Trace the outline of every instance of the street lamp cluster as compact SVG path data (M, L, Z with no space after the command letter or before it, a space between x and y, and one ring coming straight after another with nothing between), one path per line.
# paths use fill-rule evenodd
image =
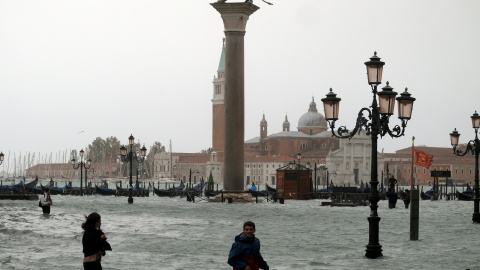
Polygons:
M137 152L133 151L134 139L133 135L132 135L128 138L129 140L129 144L130 148L127 154L127 147L123 145L120 147L120 151L121 161L124 163L130 162L130 171L129 188L129 192L128 203L131 204L133 203L133 186L132 179L133 161L137 161L138 163L142 163L145 159L146 154L147 150L145 146L143 146L140 150L140 156L137 155Z
M471 151L471 154L475 155L475 173L474 200L474 211L472 219L474 223L480 223L479 202L479 163L480 145L480 141L478 137L478 131L480 127L480 115L476 112L471 116L472 122L472 126L474 130L475 135L475 139L471 140L467 143L466 150L464 151L457 149L459 142L460 132L459 134L455 128L451 134L450 132L451 144L453 147L454 154L458 156L464 156Z
M325 117L329 124L332 131L333 136L339 138L352 138L363 129L366 129L366 134L371 136L372 146L371 161L371 187L369 197L371 213L368 218L369 226L369 242L366 248L366 257L371 258L376 258L382 256L382 247L379 243L379 224L380 218L377 212L379 197L378 193L377 156L377 142L378 136L382 137L388 134L392 137L399 137L404 135L406 125L411 116L414 99L407 90L398 97L396 99L398 103L398 117L402 121L401 126L397 125L390 129L389 126L389 118L394 112L396 92L390 87L389 82L383 87L381 92L377 92L377 86L381 84L384 62L382 62L375 52L369 61L365 62L367 73L368 82L372 89L373 96L373 100L370 108L363 108L359 111L355 126L352 131L348 130L345 126L340 126L335 133L335 123L339 118L339 104L341 100L332 90L322 100L325 112Z
M87 188L87 168L88 170L91 166L91 161L89 158L85 163L84 160L84 151L83 149L79 152L80 156L80 159L78 163L77 164L77 160L74 158L72 158L71 163L73 167L73 169L77 169L80 168L80 195L83 196L82 182L83 180L83 169L85 169L85 188Z

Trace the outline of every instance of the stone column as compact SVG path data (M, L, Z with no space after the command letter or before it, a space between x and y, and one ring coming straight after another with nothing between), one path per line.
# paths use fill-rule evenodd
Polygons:
M238 192L244 190L244 38L247 20L259 7L249 2L235 3L218 2L210 4L221 14L224 25L226 39L225 72L225 94L224 99L225 119L223 176L224 190L228 192Z

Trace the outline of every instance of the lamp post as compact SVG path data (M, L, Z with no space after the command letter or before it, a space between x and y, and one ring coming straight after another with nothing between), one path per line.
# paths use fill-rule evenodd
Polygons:
M139 157L137 156L137 152L133 152L134 138L132 134L128 139L129 139L129 144L130 148L128 154L127 152L127 148L123 144L120 148L120 152L121 160L124 163L130 162L130 171L129 188L129 192L128 203L131 204L133 203L133 187L132 180L133 162L134 160L138 162L138 163L142 163L144 161L146 154L147 149L146 149L144 145L140 150L141 152L141 156Z
M0 166L2 164L4 160L4 156L3 152L0 152Z
M451 139L451 144L453 147L454 154L458 156L464 156L470 152L475 155L475 172L474 203L474 212L472 218L473 222L480 223L479 202L480 198L479 197L479 163L480 145L480 141L478 137L478 131L480 127L480 115L476 112L471 116L472 122L472 126L474 129L475 135L475 139L471 140L467 143L467 147L465 151L462 151L456 148L458 144L460 135L455 129L450 135Z
M85 170L85 176L88 168L89 169L91 165L91 161L89 158L85 163L84 160L84 150L82 149L79 153L80 155L80 159L78 163L74 157L71 161L71 163L73 167L73 169L77 169L80 168L80 195L83 196L83 190L82 185L83 179L83 167ZM87 188L87 184L85 179L85 188Z
M340 126L335 133L335 121L338 120L340 98L337 98L330 88L330 91L322 101L324 105L325 117L328 122L334 137L351 139L364 128L366 130L366 134L371 136L372 146L371 159L371 188L369 197L371 212L368 218L369 226L369 242L366 248L366 257L371 258L375 258L383 256L381 246L379 243L379 224L380 218L377 212L379 197L377 187L378 183L377 166L377 142L378 136L382 137L387 134L393 137L399 137L404 135L406 125L411 116L413 106L414 98L406 91L396 98L399 106L398 110L399 118L402 122L401 126L397 125L392 129L389 128L389 119L394 110L396 93L388 82L381 92L377 92L377 86L381 84L384 62L382 62L375 52L369 61L365 62L367 73L368 82L372 88L373 100L370 108L363 108L359 111L355 127L352 131L348 130L345 126Z

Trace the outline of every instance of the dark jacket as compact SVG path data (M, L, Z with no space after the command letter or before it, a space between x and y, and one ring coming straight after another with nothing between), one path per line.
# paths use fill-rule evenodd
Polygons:
M235 237L235 243L233 244L229 254L228 263L230 265L235 269L244 269L248 264L252 270L262 269L269 270L269 266L264 260L260 252L260 240L256 237L252 240L247 238L244 233L242 233Z
M390 204L396 204L398 198L398 194L394 192L387 192L386 195L388 199Z
M111 250L110 246L106 240L107 239L102 239L101 236L103 233L100 229L98 230L94 227L86 227L85 230L82 240L84 257L87 257L95 254L99 252L97 251L102 251L103 256L105 254L105 250Z

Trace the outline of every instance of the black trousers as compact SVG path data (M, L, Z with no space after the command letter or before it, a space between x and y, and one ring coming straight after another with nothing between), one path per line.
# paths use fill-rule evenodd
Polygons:
M84 270L102 270L101 261L102 260L100 260L93 262L83 263L84 267Z
M44 214L50 214L50 205L46 205L48 206L42 206L42 210Z

